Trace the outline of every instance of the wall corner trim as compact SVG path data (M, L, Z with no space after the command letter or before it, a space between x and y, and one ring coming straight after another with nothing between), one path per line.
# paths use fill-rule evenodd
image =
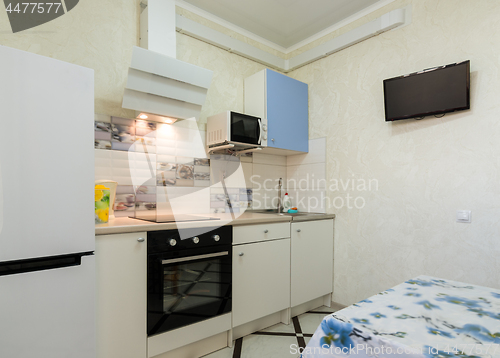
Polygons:
M265 65L269 67L285 73L289 72L360 42L364 40L382 33L396 28L405 25L406 18L405 14L408 9L401 8L391 11L374 20L345 33L287 60L286 60L255 47L245 42L236 39L187 18L178 14L176 16L176 25L177 31L226 50Z

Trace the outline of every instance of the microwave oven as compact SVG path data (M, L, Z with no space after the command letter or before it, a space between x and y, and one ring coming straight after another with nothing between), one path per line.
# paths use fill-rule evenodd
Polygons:
M238 147L251 148L267 146L267 119L231 111L227 111L207 118L207 146L211 148L216 147L221 145L232 144Z

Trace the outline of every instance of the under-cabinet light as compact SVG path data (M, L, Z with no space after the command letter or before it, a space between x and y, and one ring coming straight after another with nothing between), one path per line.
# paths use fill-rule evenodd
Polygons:
M149 113L141 112L140 111L136 117L136 118L145 120L146 118L150 121L161 123L171 124L175 122L177 119L153 114Z

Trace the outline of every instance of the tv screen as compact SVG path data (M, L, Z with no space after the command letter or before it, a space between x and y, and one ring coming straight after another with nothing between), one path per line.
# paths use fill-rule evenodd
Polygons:
M384 100L386 121L391 121L412 118L417 118L432 115L436 115L470 108L470 98L469 94L470 84L470 60L458 63L434 68L410 74L384 80Z

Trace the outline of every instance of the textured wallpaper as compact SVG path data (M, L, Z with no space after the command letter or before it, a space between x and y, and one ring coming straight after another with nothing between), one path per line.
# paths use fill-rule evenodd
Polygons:
M292 72L291 76L309 84L310 138L327 135L327 178L339 186L329 189L329 199L332 203L326 210L337 214L335 228L334 301L345 304L351 304L415 276L423 274L500 288L500 254L500 100L500 31L498 25L500 2L487 0L413 0L412 5L413 17L411 25L372 38ZM410 120L388 123L384 122L383 79L468 59L471 60L471 110L446 115L442 118L428 117L420 121ZM472 224L455 222L456 210L472 210ZM353 198L362 197L357 206L352 202L349 209L346 199L349 194ZM359 185L371 181L372 187Z
M245 78L265 68L265 66L235 54L232 54L224 50L186 35L177 33L177 59L214 71L213 79L210 87L208 91L206 100L203 106L199 121L206 124L206 117L228 110L243 111L243 82Z
M86 0L80 2L76 7L63 16L37 27L14 34L13 35L2 3L0 7L0 44L50 57L94 69L95 73L95 112L118 116L129 117L135 116L135 112L121 108L125 83L132 52L132 46L137 45L139 40L139 1L135 0L112 1L108 0Z
M412 23L408 26L381 34L292 72L291 76L309 84L310 138L327 137L327 211L337 214L335 229L334 301L350 304L418 275L424 274L500 288L500 254L500 188L500 100L499 72L500 68L500 2L496 0L397 0L384 8L357 21L360 25L397 7L412 6ZM110 1L85 0L66 15L33 29L12 35L5 12L0 11L0 44L22 49L95 69L95 112L120 117L134 117L132 111L122 109L121 104L132 47L138 44L139 0ZM384 122L382 79L467 59L471 59L471 110L443 117L388 123ZM243 110L243 79L263 69L262 65L179 33L177 51L179 59L214 71L214 77L199 121L204 124L207 116L226 110ZM455 223L456 210L472 210L472 224ZM351 28L337 30L340 35Z
M111 1L107 0L86 0L81 2L71 11L57 19L32 29L13 34L2 4L0 14L0 44L39 54L94 69L95 73L95 113L131 118L135 117L135 112L121 107L125 85L133 47L139 45L139 28L140 0ZM214 77L201 113L200 123L206 123L206 117L227 110L243 111L243 79L265 68L263 65L182 34L177 33L177 58L182 60L214 71ZM177 8L184 16L188 16L190 12Z

